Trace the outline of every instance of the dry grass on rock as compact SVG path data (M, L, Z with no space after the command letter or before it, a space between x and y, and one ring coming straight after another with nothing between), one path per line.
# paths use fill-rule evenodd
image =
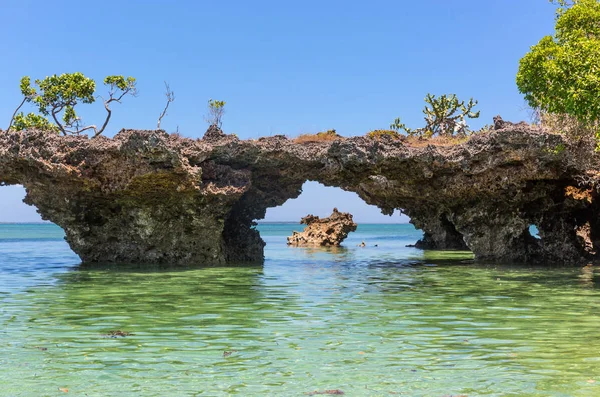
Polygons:
M316 134L304 134L300 135L294 139L294 143L307 143L322 142L333 141L342 138L341 136L337 134L335 129L330 130L323 132L319 132Z

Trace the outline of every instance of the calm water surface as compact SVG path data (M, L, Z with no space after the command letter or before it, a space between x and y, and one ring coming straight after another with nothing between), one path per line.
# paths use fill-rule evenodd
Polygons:
M470 254L458 252L424 252L405 247L420 236L410 225L363 225L346 240L346 248L331 250L287 248L284 237L299 225L274 224L258 226L267 244L265 266L180 269L150 269L105 267L78 268L78 259L63 241L61 230L53 225L0 225L0 396L303 396L308 392L340 389L348 396L600 396L600 277L592 268L535 268L473 264ZM133 334L115 339L105 335L118 329ZM367 248L356 247L364 239Z

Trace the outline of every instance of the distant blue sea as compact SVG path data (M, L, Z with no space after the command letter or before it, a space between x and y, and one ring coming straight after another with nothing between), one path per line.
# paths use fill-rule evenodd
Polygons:
M524 396L533 397L600 396L600 273L594 268L565 268L475 263L471 253L423 251L405 246L417 242L422 234L409 224L360 225L339 248L299 248L286 246L286 237L303 225L274 223L257 226L266 243L264 265L173 268L146 268L138 266L79 266L79 260L64 241L62 230L53 224L0 224L0 397L33 397L46 396L301 396L337 390L348 396Z

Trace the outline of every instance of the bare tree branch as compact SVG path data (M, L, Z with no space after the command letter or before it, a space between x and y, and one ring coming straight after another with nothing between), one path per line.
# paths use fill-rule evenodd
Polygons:
M174 93L170 88L169 84L165 81L165 91L166 89L165 95L167 99L167 102L163 111L160 115L158 119L157 125L157 129L160 129L162 119L166 114L168 108L171 102L173 102L175 99Z
M56 115L58 113L62 110L64 106L62 106L59 108L53 107L51 111L51 114L55 122L62 133L63 133L66 137L67 133L64 127L59 121Z
M105 108L107 112L107 116L101 128L99 130L94 126L95 135L91 138L95 138L102 134L108 124L112 114L112 111L108 105L112 102L116 102L120 103L121 99L126 95L130 93L133 97L137 95L137 90L134 85L133 87L129 87L123 91L121 95L117 98L113 98L114 92L112 89L109 93L109 99L105 100L101 97L99 97L103 99Z
M97 130L97 127L95 125L91 125L77 130L68 130L66 131L72 134L79 134L83 132L84 131L92 129L95 131Z
M27 101L28 97L24 97L23 101L21 103L16 109L13 114L10 120L9 125L7 129L7 131L10 130L11 127L17 114L20 109L24 104Z
M130 93L131 93L132 96L136 97L137 95L137 91L135 88L131 89L132 88L127 88L117 99L113 98L113 94L111 94L108 103L115 101L119 103L124 96Z
M112 98L107 101L104 102L105 108L107 112L107 116L102 126L99 130L95 130L95 133L93 137L94 138L98 136L103 132L107 125L111 117L112 112L108 105L113 100Z

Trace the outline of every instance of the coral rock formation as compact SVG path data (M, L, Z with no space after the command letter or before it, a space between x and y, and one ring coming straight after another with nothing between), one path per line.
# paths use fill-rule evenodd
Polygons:
M300 224L308 225L303 232L293 232L293 235L287 238L287 244L297 246L340 246L343 240L347 237L349 233L355 231L358 225L353 222L351 213L343 213L334 208L331 217L321 219L317 216L309 215L301 219Z
M600 179L593 144L566 141L564 137L524 124L513 124L497 118L495 130L475 135L463 143L445 146L428 145L411 146L410 142L383 136L379 139L357 137L302 143L279 136L242 141L213 127L203 139L193 140L155 131L122 130L114 138L77 136L64 137L39 131L13 132L0 131L0 184L22 184L27 192L25 202L36 206L42 217L59 225L65 230L67 241L84 262L144 262L178 264L262 261L264 244L254 226L254 221L263 218L268 207L278 206L300 194L303 183L309 179L355 192L368 204L376 205L388 215L398 208L411 217L412 222L426 233L422 244L442 248L469 248L478 258L499 261L540 261L572 264L594 256L600 240L600 222L597 187ZM529 235L530 225L537 225L541 239Z

